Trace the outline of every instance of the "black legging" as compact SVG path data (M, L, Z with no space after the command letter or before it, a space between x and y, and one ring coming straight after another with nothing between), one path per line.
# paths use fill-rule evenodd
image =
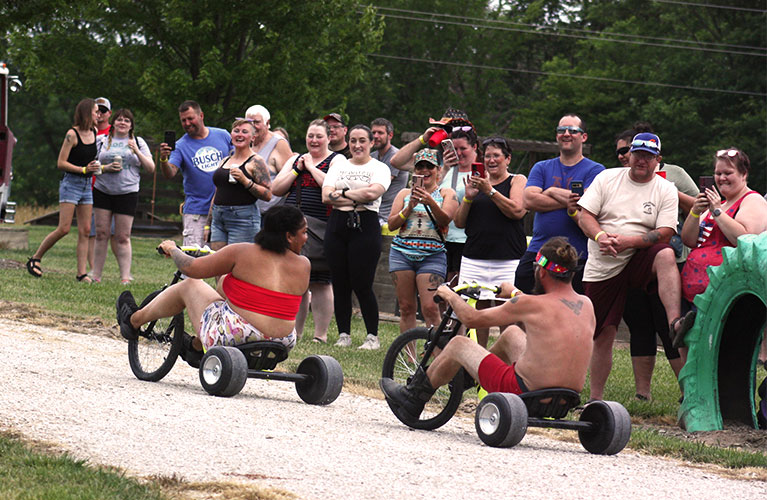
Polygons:
M324 240L324 250L331 272L334 297L334 312L339 333L351 333L351 324L352 305L351 294L353 290L360 306L367 333L377 335L378 331L379 314L376 297L373 291L373 284L377 265L381 250L381 230L376 212L368 211L359 212L360 229L350 228L348 222L352 216L351 212L333 210L329 218Z

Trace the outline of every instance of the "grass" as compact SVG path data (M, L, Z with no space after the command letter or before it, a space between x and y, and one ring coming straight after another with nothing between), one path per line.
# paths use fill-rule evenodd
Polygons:
M606 387L605 399L621 402L627 409L636 423L629 447L655 455L665 455L695 462L715 464L730 468L767 467L767 455L717 447L662 435L642 423L647 421L672 425L676 422L679 392L675 377L664 357L659 355L653 381L653 402L642 402L634 399L634 385L630 356L627 349L616 348L614 358L614 366ZM53 314L84 320L100 319L105 325L115 325L114 312L115 299L125 287L119 284L119 274L113 256L109 253L101 284L88 285L75 281L75 252L76 234L74 230L46 254L42 262L44 276L40 279L31 278L23 267L11 268L6 264L0 284L0 297L5 300L32 305ZM87 466L84 462L31 451L12 437L0 436L0 476L7 477L0 498L65 498L77 491L77 498L90 498L87 493L81 494L79 489L86 485L98 494L93 498L161 498L156 488L125 479L119 472ZM335 323L331 323L328 344L311 343L313 328L310 317L305 329L305 334L283 367L291 371L308 354L328 354L338 359L344 370L345 384L368 394L379 395L377 385L386 348L400 332L397 323L381 322L379 333L382 349L375 351L337 348L332 345L337 335ZM133 237L133 273L135 280L129 287L138 300L169 281L175 268L170 260L161 258L154 249L161 239ZM0 259L15 260L24 263L51 228L22 226L23 216L17 217L17 227L29 227L30 251L0 250ZM353 317L352 328L353 346L363 343L366 334L362 320ZM29 488L46 488L28 495ZM588 399L588 388L581 396L584 401Z

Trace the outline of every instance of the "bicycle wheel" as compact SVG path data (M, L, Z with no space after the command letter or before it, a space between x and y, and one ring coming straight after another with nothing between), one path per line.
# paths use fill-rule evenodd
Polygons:
M138 338L129 341L128 348L130 366L135 376L140 380L156 382L160 380L169 373L182 349L184 321L183 312L170 318L164 318L151 322L140 329ZM162 291L158 290L148 295L142 302L140 307L143 307Z
M461 402L464 385L463 370L459 372L450 383L438 389L427 404L418 419L414 419L409 415L387 401L395 416L404 424L414 429L433 430L443 425L452 418ZM399 384L406 385L416 370L423 357L429 330L423 327L417 327L404 332L393 341L386 354L383 365L382 376L392 378Z

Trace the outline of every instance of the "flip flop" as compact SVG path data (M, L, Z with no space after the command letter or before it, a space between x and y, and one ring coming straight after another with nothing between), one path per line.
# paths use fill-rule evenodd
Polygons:
M90 284L94 281L89 277L87 273L84 274L76 276L77 281L78 281Z
M312 340L313 343L320 343L324 344L328 342L327 341L317 337L314 337Z
M30 257L26 264L26 268L29 273L36 278L40 278L43 275L40 265L41 260L36 258Z
M672 346L675 348L680 348L685 346L684 338L686 333L694 326L696 315L696 311L690 311L683 316L681 316L672 321L669 327L669 332L672 342ZM676 325L681 322L681 325L679 331L676 330Z

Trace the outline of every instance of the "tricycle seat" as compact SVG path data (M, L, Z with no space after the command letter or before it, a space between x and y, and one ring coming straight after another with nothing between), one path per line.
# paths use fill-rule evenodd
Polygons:
M244 343L236 346L245 356L249 370L273 370L277 364L284 360L288 357L288 350L281 342L270 340L262 340L258 341Z
M560 419L566 416L569 411L580 404L580 394L570 389L562 388L549 388L524 393L519 396L526 405L529 417L540 418L551 418Z

